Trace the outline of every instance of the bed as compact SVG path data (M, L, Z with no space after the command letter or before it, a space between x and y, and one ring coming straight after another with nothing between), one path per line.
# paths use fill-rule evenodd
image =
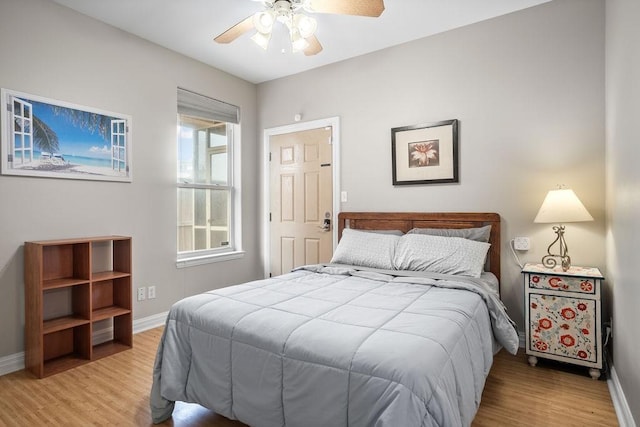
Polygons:
M499 298L500 258L500 215L493 213L355 213L339 213L338 229L339 243L330 264L304 266L281 276L219 289L180 300L171 308L156 357L150 401L154 424L170 418L175 401L197 403L226 417L254 426L469 426L480 403L483 387L496 352L503 348L515 355L518 347L518 335Z

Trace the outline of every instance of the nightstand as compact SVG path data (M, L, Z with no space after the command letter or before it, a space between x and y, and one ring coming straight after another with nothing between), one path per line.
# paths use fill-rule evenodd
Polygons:
M602 364L601 282L604 278L597 268L572 267L564 273L561 268L549 269L540 264L527 263L523 269L525 292L525 318L526 352L530 366L535 366L539 357L588 367L592 378L599 379Z

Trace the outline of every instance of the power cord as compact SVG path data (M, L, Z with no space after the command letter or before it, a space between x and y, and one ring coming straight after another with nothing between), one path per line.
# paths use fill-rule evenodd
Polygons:
M610 355L609 342L612 335L612 321L607 321L603 323L605 329L603 342L603 366L602 371L605 375L604 376L605 380L608 376L610 366Z
M515 239L511 239L509 243L511 251L517 263L521 269L524 267L517 254L514 247Z

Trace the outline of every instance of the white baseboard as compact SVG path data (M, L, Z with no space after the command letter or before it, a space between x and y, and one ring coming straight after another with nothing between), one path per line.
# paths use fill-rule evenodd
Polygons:
M0 376L13 372L18 371L24 369L25 365L24 363L25 353L21 352L11 355L0 358Z
M139 319L133 321L133 333L136 334L151 329L161 326L164 326L169 312L165 312Z
M168 314L168 312L165 312L139 319L133 321L133 333L135 334L164 325ZM23 352L18 353L0 358L0 376L24 369L25 367L25 353ZM111 340L113 335L113 328L109 327L98 331L94 331L92 338L95 344L99 344Z
M620 427L636 427L636 424L621 386L614 366L610 364L610 376L607 382L609 390Z

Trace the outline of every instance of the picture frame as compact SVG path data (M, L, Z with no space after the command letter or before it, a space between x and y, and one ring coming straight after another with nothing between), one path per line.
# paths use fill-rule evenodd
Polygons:
M458 119L453 119L417 125L391 128L392 156L392 173L393 185L435 184L459 182L458 173Z
M0 93L1 101L1 151L0 171L2 175L14 175L36 177L127 182L132 182L131 153L132 149L131 132L132 120L130 116L2 88Z

